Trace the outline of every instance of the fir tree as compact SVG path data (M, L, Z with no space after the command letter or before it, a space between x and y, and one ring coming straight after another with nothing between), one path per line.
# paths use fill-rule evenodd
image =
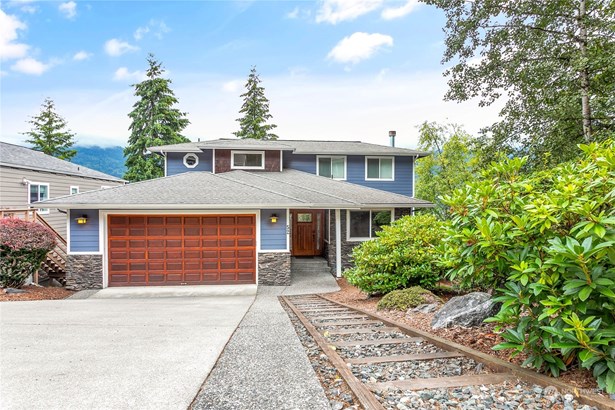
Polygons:
M31 137L26 142L33 145L33 149L58 158L69 161L76 155L77 151L71 148L74 144L73 138L75 134L66 129L67 123L65 119L55 112L55 104L52 99L46 98L41 106L41 111L38 115L33 117L27 122L32 125L32 130L21 134Z
M133 110L129 115L132 121L129 129L131 133L128 142L128 146L123 150L127 169L124 178L130 181L138 181L162 177L164 173L163 168L163 158L157 155L148 154L147 147L189 142L191 141L180 134L189 123L186 113L172 107L179 102L170 88L171 80L161 77L165 70L151 53L147 59L149 67L146 73L147 79L135 85L135 95L140 98L133 106Z
M270 132L270 131L278 126L274 124L265 124L272 116L269 112L269 101L264 94L264 87L260 86L261 81L256 71L256 67L252 67L245 86L246 92L241 95L244 101L240 111L244 116L235 120L240 123L240 130L234 133L235 136L244 139L249 138L263 140L277 140L278 136Z

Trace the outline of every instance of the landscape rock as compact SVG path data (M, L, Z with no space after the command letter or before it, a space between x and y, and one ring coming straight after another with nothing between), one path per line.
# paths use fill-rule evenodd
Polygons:
M51 278L49 282L49 286L52 287L63 287L63 286L60 282L53 278Z
M5 288L4 291L4 293L9 294L17 294L26 293L26 291L21 289L11 288Z
M435 315L432 321L431 325L433 329L455 326L472 327L481 325L485 319L494 315L499 311L500 304L491 300L491 295L483 292L475 292L462 296L452 297Z
M421 304L417 306L414 308L409 309L406 314L417 313L431 313L437 310L440 306L440 304L436 303L432 303L428 304Z

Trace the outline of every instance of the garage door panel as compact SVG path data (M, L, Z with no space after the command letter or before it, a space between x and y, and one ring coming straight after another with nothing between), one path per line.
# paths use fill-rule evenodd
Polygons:
M133 216L113 215L108 218L109 278L109 286L160 285L234 283L238 281L245 283L255 283L256 258L255 216L237 215L206 215L202 216L164 215Z

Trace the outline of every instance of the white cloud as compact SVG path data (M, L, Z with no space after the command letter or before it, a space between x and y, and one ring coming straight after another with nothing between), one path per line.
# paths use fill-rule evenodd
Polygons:
M418 0L407 0L406 4L399 7L388 7L383 10L381 14L381 17L386 20L390 20L403 17L409 14L415 10L420 4Z
M295 7L294 9L286 14L286 18L291 19L295 19L299 17L300 9L299 7Z
M14 64L11 67L12 70L26 74L33 75L41 75L51 67L52 63L45 64L31 57L27 57L19 60Z
M145 80L146 76L144 72L138 70L131 72L125 67L120 67L115 71L113 79L116 81L124 81L128 80L133 81L140 81Z
M355 64L362 60L368 59L381 48L386 46L393 47L393 37L378 33L369 33L357 32L344 38L330 51L327 57L337 62L344 63L350 63Z
M82 51L77 52L73 57L73 60L77 61L81 61L89 59L92 55L92 54L82 50Z
M234 93L238 92L241 88L243 83L242 84L242 80L232 80L224 83L223 83L222 87L223 91L230 93Z
M0 9L0 59L3 60L17 59L25 57L30 47L29 45L16 42L19 30L24 30L27 28L26 24L21 21L16 17L12 15L7 15L4 11Z
M146 26L140 27L137 28L133 35L136 41L141 40L145 35L150 33L158 39L162 39L165 34L171 31L169 27L162 21L151 19Z
M119 56L126 53L135 51L139 50L139 47L135 46L123 41L114 38L107 41L104 45L104 49L107 54L111 56Z
M73 19L76 17L77 13L77 6L76 2L72 0L64 3L62 3L58 6L58 10L63 14L65 18L69 19Z
M316 16L316 23L326 22L332 24L336 24L343 21L353 20L360 16L371 12L379 8L382 4L384 0L322 0L321 4Z

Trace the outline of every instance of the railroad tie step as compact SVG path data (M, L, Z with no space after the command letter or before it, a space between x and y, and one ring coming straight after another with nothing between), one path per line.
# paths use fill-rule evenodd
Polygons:
M333 320L347 320L345 319L362 321L370 319L366 315L355 314L353 315L335 316L322 318L324 317L310 317L310 318L313 322L318 324Z
M400 329L396 327L385 327L379 326L381 327L370 327L355 329L330 330L323 331L330 335L340 335L359 334L363 334L383 332L400 332Z
M370 324L382 324L382 322L378 320L368 320L358 321L354 320L356 321L350 321L328 322L321 322L317 324L313 325L317 327L338 326L353 326Z
M389 344L417 343L425 341L424 339L419 337L408 337L404 338L394 338L374 340L366 340L346 341L334 342L333 344L338 347L368 346L371 345L373 346Z
M414 391L427 389L448 388L452 388L481 385L489 385L500 384L509 381L514 381L519 378L511 374L501 373L493 373L491 374L470 375L435 378L422 378L375 383L366 383L366 386L373 392L385 391L391 389L397 389Z
M438 359L442 359L464 357L464 355L458 352L439 352L437 353L411 354L405 355L384 356L380 357L376 356L346 359L346 362L350 364L367 364L384 363L395 362L418 361L422 361Z

